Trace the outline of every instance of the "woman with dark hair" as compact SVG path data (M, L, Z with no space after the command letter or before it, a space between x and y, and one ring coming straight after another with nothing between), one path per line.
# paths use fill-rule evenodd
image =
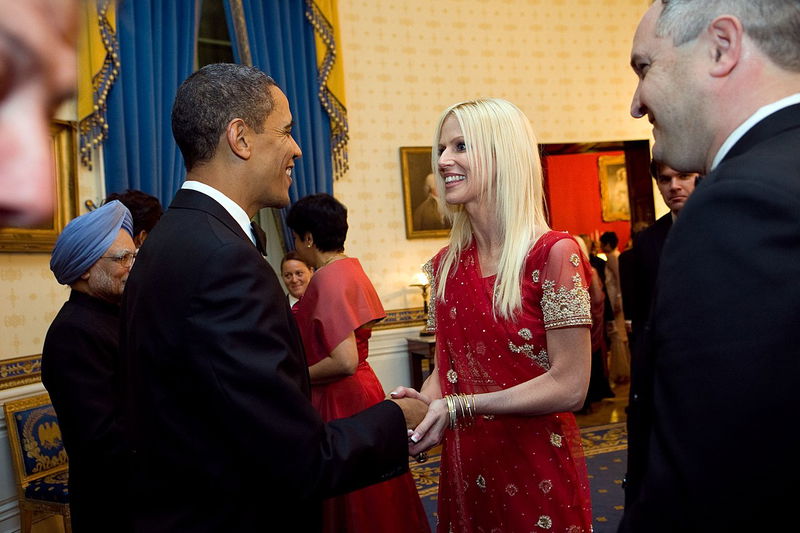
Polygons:
M295 307L296 317L306 351L312 387L312 403L326 421L350 416L383 400L385 396L381 385L367 360L372 325L386 316L376 292L357 259L344 255L344 243L348 228L346 207L328 194L318 194L302 198L293 205L287 217L287 225L292 229L298 256L317 269L303 297ZM399 477L341 496L326 500L324 506L324 531L329 532L414 532L430 530L410 472Z

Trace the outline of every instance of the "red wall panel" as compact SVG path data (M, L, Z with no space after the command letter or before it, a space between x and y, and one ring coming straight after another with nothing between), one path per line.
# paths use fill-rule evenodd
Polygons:
M615 231L620 241L619 249L623 251L630 236L630 221L604 222L602 219L600 185L598 174L598 160L599 156L624 155L620 152L585 153L547 156L543 161L546 179L547 201L551 224L554 230L567 231L571 234L601 234L607 231Z

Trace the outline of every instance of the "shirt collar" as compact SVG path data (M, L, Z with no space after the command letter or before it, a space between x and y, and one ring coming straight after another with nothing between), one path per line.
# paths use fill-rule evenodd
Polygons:
M187 189L196 191L204 194L210 197L219 203L232 217L241 227L244 232L255 245L256 243L251 226L250 219L244 209L220 191L202 182L192 180L188 180L183 183L181 189Z
M795 104L800 103L800 93L796 93L760 108L744 122L732 132L722 145L714 158L709 172L718 166L719 164L738 141L754 126L768 116L784 108Z

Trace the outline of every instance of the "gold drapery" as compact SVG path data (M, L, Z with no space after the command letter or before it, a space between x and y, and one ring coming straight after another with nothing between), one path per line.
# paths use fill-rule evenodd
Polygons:
M107 98L110 89L120 72L119 46L116 34L116 2L112 0L86 0L81 3L81 27L79 37L79 72L78 105L80 158L82 165L92 169L92 151L100 145L107 137L108 127L106 120Z
M349 138L346 108L343 63L341 59L341 52L337 45L339 32L338 13L338 0L306 0L306 17L314 28L319 81L319 98L329 117L331 129L331 142L334 180L340 178L348 171L348 161L347 146Z

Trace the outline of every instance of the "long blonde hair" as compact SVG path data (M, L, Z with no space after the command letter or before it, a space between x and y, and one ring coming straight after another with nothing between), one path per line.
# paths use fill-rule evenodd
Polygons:
M517 106L503 99L487 98L462 102L452 105L443 112L437 124L433 142L432 165L436 175L440 209L452 225L449 247L442 261L436 281L436 297L445 301L447 276L458 267L458 259L474 238L469 218L463 206L445 204L444 182L438 167L438 147L443 124L448 117L454 116L462 130L472 176L480 185L481 197L496 209L502 246L494 289L493 306L495 315L511 320L521 307L521 281L526 257L531 247L541 235L549 229L545 215L541 164L537 141L527 117Z

